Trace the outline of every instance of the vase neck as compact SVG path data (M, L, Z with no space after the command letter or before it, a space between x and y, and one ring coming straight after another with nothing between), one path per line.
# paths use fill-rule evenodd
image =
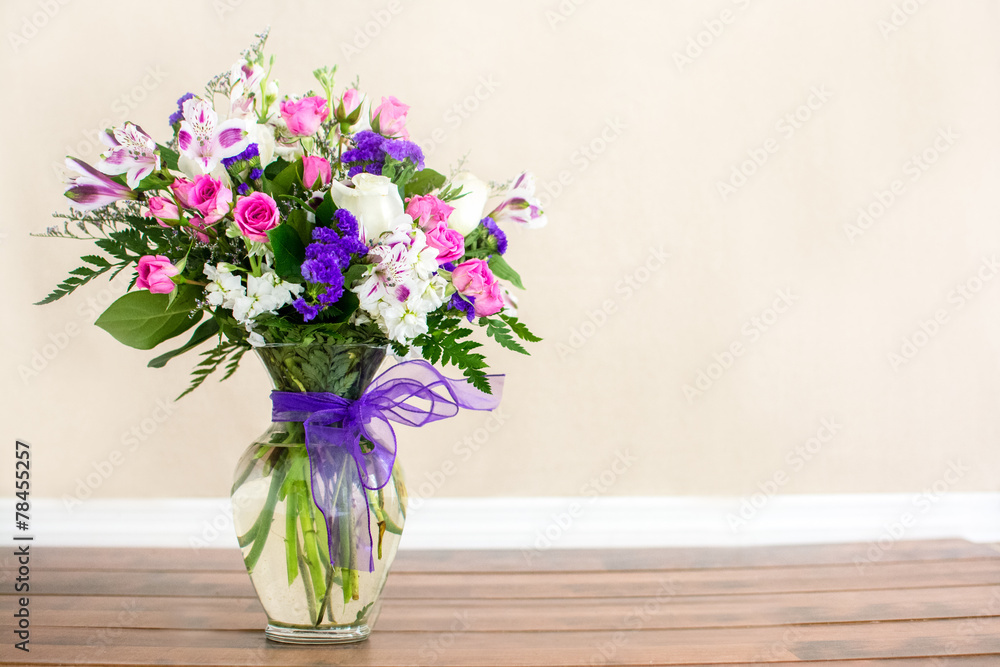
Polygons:
M293 392L316 392L333 393L351 400L357 400L374 378L386 356L386 347L357 344L347 345L323 343L269 345L255 349L263 364L275 390Z

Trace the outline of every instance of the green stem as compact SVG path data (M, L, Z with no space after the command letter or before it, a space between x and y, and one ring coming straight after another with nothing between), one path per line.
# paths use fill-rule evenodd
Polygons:
M302 579L305 590L310 620L314 627L318 624L318 612L316 606L316 599L310 582L303 575ZM299 545L296 539L296 546L299 570L304 573L308 568L308 564L302 550Z
M323 602L320 609L320 617L322 618L324 608L330 608L331 622L333 618L332 609L332 583L335 568L331 564L327 577L327 585ZM338 484L333 497L335 503L338 503L343 486L343 481L347 472L349 458L346 456L338 477ZM344 534L343 527L346 523L343 519L340 523L341 527L341 554L343 551L343 544ZM345 586L345 579L342 575L341 580L341 587ZM343 563L343 559L339 562Z
M240 539L241 545L248 538L253 540L253 546L245 558L245 562L248 572L252 573L265 545L271 526L279 492L289 467L281 465L280 459L275 465L269 489L265 504L254 525L247 534Z
M326 595L326 591L324 584L324 566L329 567L329 563L324 563L318 539L314 516L312 509L313 504L307 493L303 493L299 499L299 521L302 527L304 550L307 567L302 573L304 580L308 576L318 599Z

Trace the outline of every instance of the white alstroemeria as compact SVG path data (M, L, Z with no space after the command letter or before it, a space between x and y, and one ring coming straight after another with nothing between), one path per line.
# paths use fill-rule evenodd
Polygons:
M256 104L256 99L259 95L259 87L266 74L266 70L258 63L250 64L242 58L233 65L230 74L230 118L238 117L244 118L254 111Z
M352 289L358 296L363 310L378 313L378 303L388 300L393 300L396 289L410 282L414 276L410 259L410 250L408 242L398 242L392 245L375 245L370 252L367 259L373 264Z
M382 234L406 223L412 224L412 219L405 214L404 205L396 185L387 177L364 173L359 173L352 178L353 188L335 180L331 184L331 195L337 207L347 209L356 217L368 240L379 238Z
M184 102L182 109L183 117L177 135L179 149L182 156L194 161L202 174L209 174L218 167L222 159L235 156L242 152L250 144L245 120L235 118L219 123L219 117L209 101L196 97L192 97Z
M426 281L436 272L439 266L437 258L439 250L426 244L426 237L423 231L418 228L413 231L413 238L410 247L410 260L414 273L419 280Z
M486 203L489 196L490 186L486 183L468 172L462 172L450 181L450 185L455 188L461 187L462 196L448 203L454 208L448 219L448 226L466 236L478 226L483 218Z
M527 229L534 229L544 227L547 223L547 218L535 193L535 180L532 174L528 172L524 172L515 179L504 194L502 203L488 215L497 223L513 222L524 225Z
M144 178L161 167L160 157L156 150L156 142L138 126L126 121L124 126L101 134L100 138L108 147L107 151L101 155L101 159L96 166L97 170L108 175L126 174L126 182L129 188L136 188Z
M274 128L271 124L253 123L248 126L248 137L252 143L256 143L258 147L258 151L262 168L272 163L276 158L275 152L276 144L275 139Z

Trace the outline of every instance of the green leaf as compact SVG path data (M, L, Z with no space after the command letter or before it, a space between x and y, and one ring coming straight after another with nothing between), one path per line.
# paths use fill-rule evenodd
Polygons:
M237 342L220 340L219 345L201 354L203 358L192 373L192 381L188 388L178 396L178 400L191 392L202 384L208 376L216 370L230 357L229 369L223 379L230 377L240 359L247 349L244 344Z
M289 165L274 177L271 182L272 192L274 197L290 194L295 184L301 182L302 177L303 161L300 159Z
M523 284L519 275L506 261L501 255L495 254L488 262L490 268L494 275L501 279L507 280L520 289L525 289Z
M274 255L274 264L275 272L283 279L300 283L303 279L301 273L301 265L305 258L305 246L297 230L292 226L286 223L279 226L267 232Z
M178 170L179 153L163 145L156 145L161 157L161 161L164 168L172 170Z
M499 317L509 325L514 334L523 340L530 342L539 342L543 340L542 338L537 336L530 331L527 326L520 322L516 317L500 314Z
M148 363L148 367L157 368L163 368L169 360L186 352L196 347L219 333L219 323L213 316L199 325L188 342L181 347L161 355L153 359Z
M114 302L94 323L109 333L120 342L136 349L151 349L164 341L182 333L196 324L202 316L202 311L195 310L197 296L202 292L201 287L187 285L177 288L182 291L170 304L167 294L153 294L146 290L129 292Z
M272 180L285 169L290 163L282 158L278 158L266 167L264 175L268 180Z
M332 198L331 192L327 191L322 201L315 211L317 225L325 227L331 227L333 222L334 214L337 208Z
M134 190L141 192L153 190L162 190L168 188L174 179L172 178L165 178L157 172L152 172L143 179Z
M323 323L339 323L346 322L350 317L358 308L360 304L358 296L349 290L345 289L340 299L334 304L328 307L322 311L319 317L319 321Z
M82 267L69 271L71 275L62 282L42 300L34 305L44 305L55 301L71 293L86 283L110 270L114 266L102 257L95 255L88 255L81 258L86 262L97 268Z
M405 187L405 196L408 197L425 195L434 190L441 187L445 181L445 177L441 174L429 168L425 168L415 174Z
M309 221L305 210L299 209L293 209L285 219L284 223L292 227L298 234L303 244L307 245L312 242L312 232L313 226Z
M511 334L507 323L502 320L485 319L484 318L479 321L486 324L487 331L487 335L495 339L501 346L524 355L530 355L527 351Z

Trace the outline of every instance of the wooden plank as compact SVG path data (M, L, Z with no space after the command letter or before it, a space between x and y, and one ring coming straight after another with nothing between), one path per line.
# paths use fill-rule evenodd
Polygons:
M486 573L416 573L392 572L383 595L386 599L551 598L584 597L640 597L659 594L675 596L721 594L777 593L787 592L1000 585L1000 558L952 561L874 563L861 569L853 565L793 566L779 568L687 570L652 572L643 570L601 573L583 572L549 573L498 572ZM129 571L119 572L61 570L49 572L31 583L34 595L216 596L229 597L253 597L254 593L248 577L242 572L161 572L153 576L146 572Z
M763 546L730 548L711 547L681 548L520 551L516 550L458 550L454 551L416 550L401 550L393 566L393 572L600 571L731 568L736 567L776 567L851 563L856 558L865 559L872 547L868 544L836 544L830 545ZM32 554L33 566L47 570L67 569L177 571L207 570L244 571L241 556L236 549L171 549L42 547L36 547ZM880 562L968 559L1000 556L1000 550L989 544L976 544L962 540L896 542L887 549L874 552ZM14 557L5 553L0 559L0 571L13 569L16 565Z
M728 627L959 618L1000 615L1000 586L902 590L714 596L683 598L604 599L597 603L588 598L564 600L390 600L384 607L377 626L379 631L447 632L458 622L476 631L583 631ZM267 622L259 602L252 598L73 596L37 596L31 601L34 627L116 627L182 629L258 630Z
M63 661L70 663L149 664L223 665L228 664L281 664L289 666L363 664L399 665L426 664L481 666L498 664L563 666L594 663L604 657L616 664L628 665L709 663L724 664L770 661L912 658L945 655L1000 655L1000 618L984 619L972 630L958 620L888 623L808 625L786 627L679 630L640 630L626 633L598 632L583 633L519 632L486 633L465 631L437 634L377 631L364 645L319 649L268 645L261 632L188 631L123 629L101 636L92 629L62 628L50 633L38 632L30 658L32 662Z

